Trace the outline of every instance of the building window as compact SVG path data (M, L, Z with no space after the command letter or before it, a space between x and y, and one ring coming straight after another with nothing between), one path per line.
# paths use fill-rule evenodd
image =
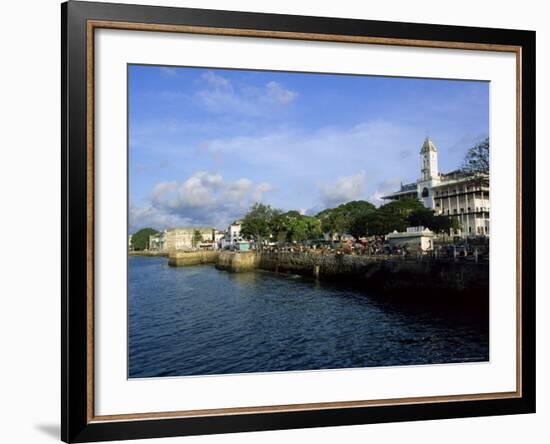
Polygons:
M427 197L429 196L429 192L427 188L425 186L422 191L422 197Z

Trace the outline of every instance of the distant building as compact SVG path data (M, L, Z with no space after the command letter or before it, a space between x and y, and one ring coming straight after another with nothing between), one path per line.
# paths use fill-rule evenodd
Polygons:
M215 230L214 234L214 238L215 248L221 248L222 244L222 242L225 236L225 232L220 230Z
M347 233L330 232L326 232L322 234L321 239L326 242L338 242L355 241L356 239L351 234Z
M130 235L132 234L128 235L128 250L131 251L133 250L132 239L132 235Z
M238 220L232 223L227 229L221 244L222 248L231 248L235 247L236 243L243 240L241 234L242 221Z
M438 214L458 219L460 228L451 234L463 237L474 236L489 236L489 216L490 212L489 193L489 175L484 173L466 173L462 171L455 171L445 174L439 173L438 166L437 149L429 137L424 142L420 151L421 161L421 177L416 182L408 184L402 184L400 190L381 198L387 200L398 200L408 198L418 198L425 207L432 209Z
M164 230L156 234L149 236L148 246L148 250L151 251L156 251L161 252L166 250L166 234L167 232L168 231Z
M180 227L166 230L165 239L165 251L182 250L186 250L200 247L203 244L210 244L214 243L214 229L210 227ZM199 245L194 245L194 237L197 230L201 235L201 240Z

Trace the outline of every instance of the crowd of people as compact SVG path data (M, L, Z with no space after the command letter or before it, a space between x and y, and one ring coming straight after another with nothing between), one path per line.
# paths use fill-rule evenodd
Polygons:
M397 245L391 245L381 237L375 237L368 240L333 242L317 242L282 244L271 244L263 246L262 251L322 254L348 254L362 256L382 257L382 256L421 260L424 259L457 260L469 258L479 260L488 257L488 246L478 246L465 243L456 245L452 243L440 244L423 249L421 244L413 245L409 244ZM253 245L251 249L257 249Z

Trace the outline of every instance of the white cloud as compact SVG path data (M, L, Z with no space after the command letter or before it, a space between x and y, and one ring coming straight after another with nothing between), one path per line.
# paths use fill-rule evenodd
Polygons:
M215 89L222 90L232 90L230 82L225 78L220 75L218 75L211 71L207 71L200 77L204 80L211 86Z
M221 164L231 162L238 165L241 171L264 171L272 176L267 179L280 190L276 195L279 199L286 192L287 199L278 201L276 206L283 207L307 208L306 214L315 214L334 202L361 198L380 204L380 195L384 192L394 191L401 181L406 182L416 180L419 168L418 155L413 155L403 158L401 151L407 149L415 153L423 140L423 130L376 119L349 126L326 127L312 131L298 130L294 128L281 127L252 136L242 136L212 139L204 143L204 151L217 158ZM363 194L350 191L362 189L358 180L356 188L331 189L339 186L334 181L339 177L356 176L358 171L363 172ZM292 193L298 187L302 187L303 193ZM395 182L383 185L389 178ZM312 188L318 191L312 193L306 188Z
M222 76L211 71L208 71L200 77L205 84L205 88L198 91L196 95L202 105L210 111L216 113L235 113L249 115L258 115L269 112L273 109L273 105L285 106L291 103L297 96L296 92L288 89L279 83L274 81L268 82L265 86L260 88L245 86L234 87L230 80Z
M369 197L369 201L378 206L383 204L388 203L381 198L388 194L399 190L402 182L401 178L389 178L377 184L376 189Z
M150 206L142 207L138 207L130 204L129 209L129 230L131 234L142 228L149 227L159 230L169 227L188 225L189 221L185 219Z
M258 115L258 109L256 103L246 100L240 95L235 92L230 82L226 79L209 71L203 74L202 77L206 84L206 88L198 91L196 95L200 103L209 111L215 113L236 113L248 115Z
M255 183L249 179L243 178L233 181L226 180L219 174L202 171L194 173L184 181L167 181L156 184L150 194L149 201L145 207L130 206L130 226L134 228L149 226L160 229L178 225L205 225L223 228L233 220L243 215L255 201L262 201L264 194L272 191L271 185L265 182Z
M334 183L320 187L321 197L322 203L327 207L332 207L363 197L365 190L365 173L362 171L354 175L338 177Z
M227 181L223 180L224 188L231 201L245 189L245 194L251 201L256 200L275 187L278 193L271 194L268 203L283 209L307 208L306 214L315 214L326 207L355 199L366 199L378 205L382 203L381 196L398 189L401 181L405 183L415 181L419 172L419 161L416 153L424 137L424 129L375 119L365 121L357 125L326 127L311 131L285 127L273 127L268 131L249 136L204 139L200 146L200 159L216 158L216 165L233 165L243 177L256 177L254 183L245 181L227 186ZM163 197L162 208L190 206L189 199L177 200L177 191L173 191L169 200L167 192L160 193ZM203 203L212 198L213 184L209 184L206 197L196 198ZM448 148L441 144L440 162L448 157ZM200 184L207 179L196 176L192 179ZM173 164L181 162L181 158L171 157ZM413 155L403 156L403 150L410 150ZM202 193L193 188L194 197ZM174 146L174 156L181 147ZM219 166L205 167L218 170ZM186 187L196 186L191 181ZM175 185L163 184L164 188ZM268 181L269 186L261 184Z
M263 197L264 194L269 192L274 191L274 189L270 184L266 182L261 182L263 183L258 184L255 188L253 196L255 201L261 201Z
M176 69L168 67L160 67L161 72L165 75L169 77L177 77L178 75L178 73Z
M372 165L379 169L380 164L385 164L384 170L391 168L401 170L404 164L408 164L406 170L411 170L410 166L416 167L417 161L415 156L404 160L396 153L404 147L415 149L419 144L418 140L422 140L422 130L395 125L389 122L377 120L370 120L353 126L326 127L313 131L308 131L285 128L275 128L269 132L252 136L245 136L211 139L204 143L205 150L222 155L238 157L241 162L253 162L259 165L282 167L284 172L290 169L327 171L327 164L333 170L338 171L337 175L345 175L338 170L357 170L357 164L364 171Z
M266 85L267 97L271 100L278 103L283 104L287 104L293 101L297 95L297 93L285 88L277 82L271 81Z

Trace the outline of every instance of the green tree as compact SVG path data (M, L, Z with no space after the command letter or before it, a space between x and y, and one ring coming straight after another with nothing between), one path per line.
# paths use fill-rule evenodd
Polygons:
M462 170L469 173L480 172L484 173L489 174L489 138L487 138L482 141L469 149L464 159L463 163Z
M358 238L365 236L369 234L369 227L373 220L374 216L376 212L376 209L371 209L355 216L354 216L349 224L348 231L353 237Z
M455 218L442 215L438 215L434 217L433 226L429 228L438 233L442 233L451 234L452 230L456 230L460 228L460 224L458 218Z
M241 232L242 236L250 239L254 239L258 244L258 246L261 250L262 246L263 240L269 237L273 232L273 225L277 217L281 212L280 210L272 208L271 206L260 203L255 203L244 217L242 221Z
M362 218L366 214L375 210L375 206L369 202L365 201L353 201L340 205L337 207L324 210L317 214L316 217L320 220L322 232L332 235L341 235L348 232L356 237L358 236L350 232L354 231L357 233L361 231L360 226L357 221L358 218Z
M423 210L424 208L419 199L403 199L390 202L380 207L366 217L367 230L367 234L372 235L379 235L384 236L394 231L404 231L410 225L409 216L414 212Z
M313 240L319 239L322 235L321 224L320 220L315 217L309 216L302 216L305 221L307 225L308 235L308 239Z
M193 247L197 247L201 242L202 244L203 238L202 234L198 229L194 230L192 240L192 245Z
M437 233L445 233L450 234L452 229L459 229L459 224L458 219L443 215L436 215L432 209L425 208L412 211L408 218L409 226L423 226Z
M299 242L316 239L320 238L321 232L321 222L317 218L300 214L298 211L292 210L285 213L279 214L274 218L272 225L273 233L279 242L291 241Z
M144 228L132 234L132 245L133 249L138 251L147 249L150 236L158 233L157 231L151 228Z
M433 229L435 224L435 215L433 210L426 208L421 208L423 209L418 209L411 212L408 218L409 226L416 226L414 227L422 226Z

